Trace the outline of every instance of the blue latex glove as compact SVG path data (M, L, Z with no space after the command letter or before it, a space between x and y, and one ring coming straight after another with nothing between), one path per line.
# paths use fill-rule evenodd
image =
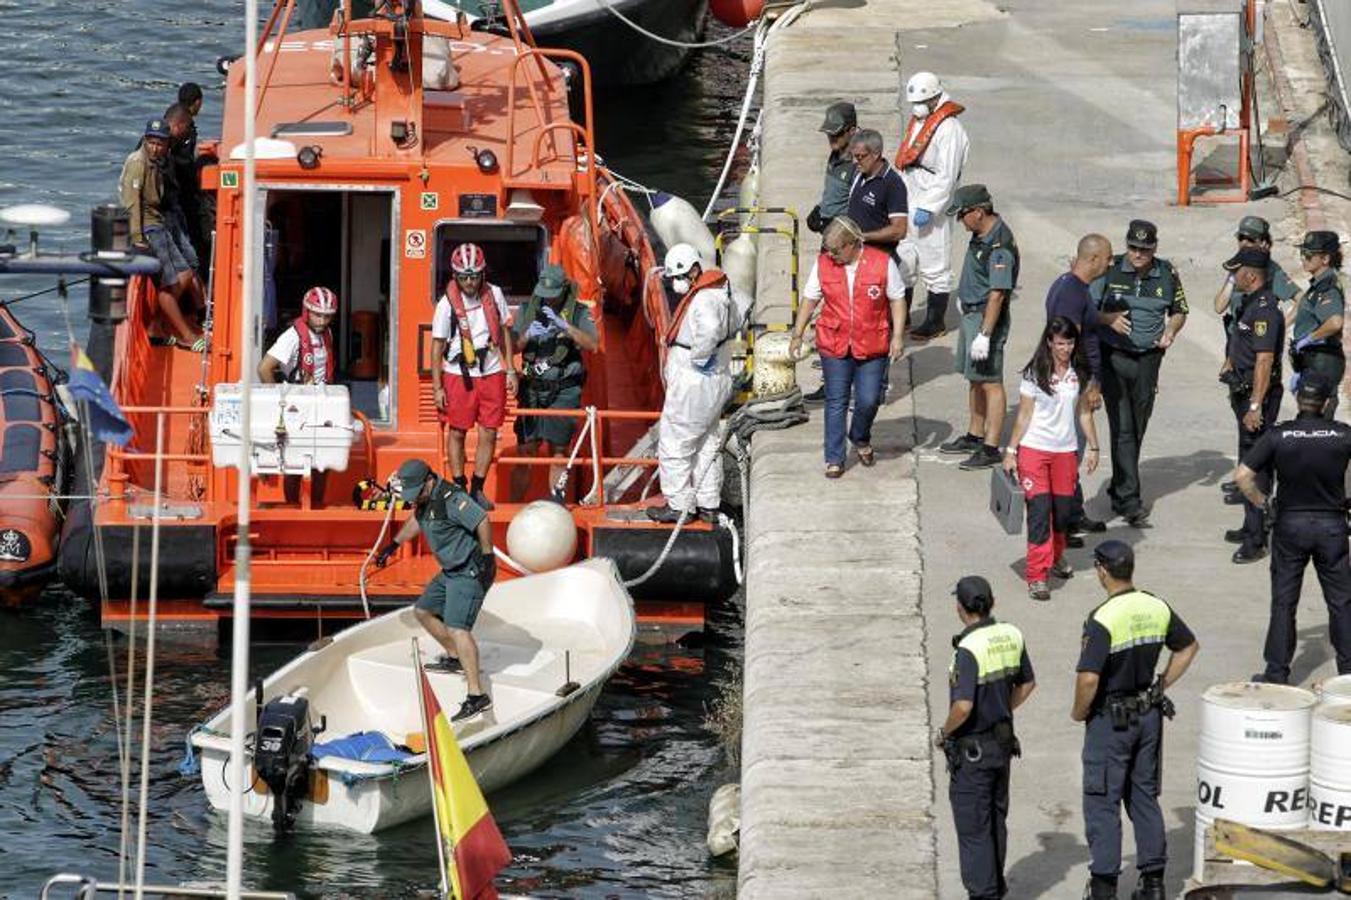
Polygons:
M549 336L554 330L549 326L538 321L532 321L526 331L525 336L526 340L537 339L543 339Z
M916 208L913 212L913 222L918 227L925 227L932 219L932 215L928 210L921 208Z
M559 313L547 305L541 305L541 312L551 326L558 330L566 332L567 328L567 323Z
M1295 373L1290 379L1288 384L1289 392L1293 395L1298 391L1301 381L1301 373Z
M1308 335L1295 341L1293 348L1294 352L1299 352L1318 342L1314 340L1311 335Z

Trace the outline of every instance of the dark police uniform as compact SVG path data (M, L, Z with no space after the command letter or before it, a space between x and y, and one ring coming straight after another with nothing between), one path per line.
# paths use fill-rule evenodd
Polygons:
M949 758L949 796L958 837L961 877L970 899L999 898L1005 895L1004 864L1007 846L1006 820L1009 806L1010 757L1018 754L1012 726L1012 694L1014 687L1034 681L1034 675L1021 632L1015 626L987 617L969 626L953 639L954 652L949 671L950 702L966 700L974 704L970 716L949 738L945 748Z
M971 382L999 382L1003 380L1003 355L1010 329L1012 292L1016 286L1020 267L1020 254L1015 237L1001 216L985 236L971 234L958 285L958 301L962 315L955 357L955 371ZM985 308L992 290L1005 291L1006 297L990 340L989 356L983 362L969 360L970 345L982 327Z
M1154 681L1156 663L1164 646L1175 652L1194 643L1194 635L1164 600L1135 588L1114 595L1094 610L1085 622L1078 671L1098 673L1101 678L1086 727L1082 756L1083 813L1091 856L1090 873L1115 880L1121 869L1121 831L1120 808L1124 801L1132 822L1137 850L1137 867L1143 875L1164 870L1167 856L1164 822L1157 798L1161 787L1162 716L1159 708L1140 699Z
M1296 644L1296 615L1305 568L1311 558L1329 611L1330 636L1340 674L1351 673L1351 564L1348 560L1345 477L1351 458L1351 426L1303 411L1294 419L1275 424L1241 460L1247 468L1275 479L1277 488L1271 562L1272 606L1264 653L1267 679L1280 683L1287 681Z
M476 532L486 513L463 488L453 482L437 478L428 501L414 510L418 525L442 569L425 588L415 606L438 614L448 627L471 631L484 599L486 588L483 582L486 565Z
M1284 344L1285 319L1279 308L1279 299L1268 287L1252 294L1244 307L1243 313L1230 334L1227 353L1233 375L1229 376L1230 400L1238 431L1238 459L1242 460L1255 443L1266 433L1279 415L1281 396L1281 349ZM1268 389L1264 397L1258 404L1262 420L1257 430L1251 432L1242 423L1252 404L1251 392L1258 353L1272 353L1274 358ZM1266 545L1265 516L1263 510L1245 499L1243 550L1251 551ZM1259 476L1258 486L1266 494L1270 489L1270 477Z
M1153 408L1164 351L1155 346L1172 315L1189 313L1185 293L1173 264L1157 256L1145 273L1137 273L1125 255L1116 255L1108 272L1093 283L1092 292L1099 309L1107 312L1129 310L1132 328L1126 337L1107 327L1098 327L1103 356L1101 386L1109 421L1112 464L1111 484L1108 491L1114 512L1127 518L1142 511L1139 465L1140 451Z
M865 233L887 227L891 222L892 216L908 214L907 191L899 174L888 161L883 160L883 167L876 176L868 177L861 171L856 172L852 181L848 201L848 214ZM899 241L869 242L890 254L894 254Z
M1345 301L1338 273L1330 268L1311 281L1309 289L1298 305L1291 332L1291 357L1294 371L1302 376L1309 372L1318 372L1334 385L1339 385L1345 372L1345 358L1339 335L1310 344L1297 352L1293 346L1317 329L1330 318L1344 314ZM1337 394L1334 390L1332 412L1336 409Z
M1265 271L1264 287L1271 290L1281 302L1292 301L1299 293L1299 288L1289 277L1277 262L1270 260ZM1223 315L1222 319L1227 336L1232 330L1233 324L1239 320L1251 295L1235 289L1230 294L1228 311Z

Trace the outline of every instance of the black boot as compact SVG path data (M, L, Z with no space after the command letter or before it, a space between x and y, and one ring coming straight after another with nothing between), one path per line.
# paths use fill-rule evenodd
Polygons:
M926 313L924 322L910 329L909 336L916 341L926 341L934 339L944 334L946 330L945 323L949 294L945 293L930 293L927 298Z
M1117 879L1113 877L1091 875L1090 881L1086 884L1083 894L1083 900L1117 900Z
M1166 900L1164 885L1164 874L1162 871L1142 873L1135 889L1132 894L1132 900Z

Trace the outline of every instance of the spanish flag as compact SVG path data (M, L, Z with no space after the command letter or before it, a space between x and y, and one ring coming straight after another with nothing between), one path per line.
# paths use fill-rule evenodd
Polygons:
M493 883L494 875L512 861L511 853L494 821L455 737L452 725L443 711L425 674L418 668L427 721L428 753L433 785L435 816L439 839L443 842L452 898L456 900L495 900L498 896Z

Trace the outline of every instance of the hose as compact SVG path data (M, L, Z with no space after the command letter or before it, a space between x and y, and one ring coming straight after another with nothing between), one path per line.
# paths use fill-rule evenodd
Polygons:
M386 514L377 538L362 563L359 574L359 589L366 620L371 619L371 611L366 590L367 578L366 574L370 563L377 553L383 542L396 507L392 493Z

